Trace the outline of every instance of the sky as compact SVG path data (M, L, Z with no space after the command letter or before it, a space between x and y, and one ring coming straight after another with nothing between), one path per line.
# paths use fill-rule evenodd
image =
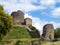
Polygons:
M26 18L28 17L32 19L32 25L36 27L40 32L42 35L43 30L43 26L46 24L53 24L54 28L54 29L59 28L60 28L60 0L0 0L0 4L3 5L4 9L6 12L7 13L11 14L13 11L22 10L20 11L24 12L25 19Z

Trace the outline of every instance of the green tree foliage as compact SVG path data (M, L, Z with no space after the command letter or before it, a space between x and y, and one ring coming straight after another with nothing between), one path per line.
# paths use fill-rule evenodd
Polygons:
M34 31L37 30L34 26L30 25L29 28Z
M33 31L29 32L32 38L40 38L40 33L39 32L34 26L30 25L29 28Z
M0 39L2 39L2 37L6 35L10 30L12 26L12 17L8 14L5 13L3 8L4 7L0 5Z
M0 11L3 11L4 10L2 5L0 5Z
M60 28L56 28L54 32L54 36L55 38L59 38L60 36Z

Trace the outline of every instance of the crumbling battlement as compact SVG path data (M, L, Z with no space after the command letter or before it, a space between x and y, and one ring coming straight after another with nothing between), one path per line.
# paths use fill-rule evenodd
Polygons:
M12 12L11 17L12 15L13 21L12 19L13 25L26 25L27 26L32 25L32 19L28 18L25 18L24 20L24 13L22 11L18 10L17 12Z

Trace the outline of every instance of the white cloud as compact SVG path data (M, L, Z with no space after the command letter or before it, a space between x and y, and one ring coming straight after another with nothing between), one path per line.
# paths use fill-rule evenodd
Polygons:
M41 5L47 8L49 8L53 9L55 7L56 1L54 0L41 0L40 3Z
M60 28L60 23L52 22L52 24L53 24L55 29L58 28Z
M32 0L28 0L30 1L26 0L13 0L15 1L11 0L4 0L6 1L2 0L0 2L0 5L1 3L4 7L4 9L9 11L10 14L12 11L18 10L22 10L26 12L39 9L44 9L44 7L40 6L36 6L31 3L36 1Z
M0 0L1 3L4 2L16 3L18 1L16 0Z
M40 5L38 6L33 5L32 3L38 3L38 1L39 0L28 0L30 1L26 0L13 0L15 1L11 0L0 0L0 4L4 5L4 9L9 11L10 14L11 12L17 10L21 10L25 12L28 12L33 10L37 10L40 9L38 10L45 9L50 6L52 8L53 8L55 3L54 0L40 0L39 3L40 1Z
M57 3L60 3L60 0L41 0L40 2L42 6L46 6L47 9L47 7L51 9L52 9L50 15L51 16L55 18L58 17L56 18L60 17L60 7L55 7L56 2ZM48 13L45 13L46 16Z
M40 5L38 6L33 5L32 3L35 2L33 3L38 3L38 1L36 0L0 0L0 4L2 4L3 5L5 10L8 10L9 13L13 12L11 11L21 10L25 12L28 12L34 10L38 10L39 8L39 10L48 8L48 7L53 9L55 10L52 10L52 15L50 16L54 15L52 16L60 16L60 8L58 8L54 9L55 7L54 7L56 2L58 1L59 3L60 0L55 1L57 0L40 0ZM52 23L54 26L54 28L60 27L60 23L57 23L52 21L50 22L42 20L41 19L37 17L33 17L29 15L27 14L29 13L25 14L25 18L28 17L30 17L31 18L33 22L32 21L33 26L35 26L38 30L39 28L39 32L40 30L42 34L43 26L48 23Z
M48 22L48 21L41 20L40 18L29 16L31 15L25 14L25 18L29 17L30 18L32 19L32 25L36 27L40 32L42 35L43 30L43 26L46 24L53 24L54 28L55 30L55 28L59 28L60 27L60 23L57 23L53 21Z
M55 5L55 0L42 0L40 1L41 5L47 5L45 6Z
M51 15L54 17L60 17L60 7L56 8L53 10L52 11Z
M30 15L27 14L29 13L25 13L24 18L32 18L30 19L34 18Z
M55 1L60 3L60 0L57 0Z

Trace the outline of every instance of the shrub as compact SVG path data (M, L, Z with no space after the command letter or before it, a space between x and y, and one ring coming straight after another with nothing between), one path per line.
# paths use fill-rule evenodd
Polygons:
M3 35L4 37L10 30L12 26L12 17L9 14L7 14L4 11L2 6L0 6L0 9L1 11L0 11L0 37ZM1 38L0 39L1 39Z
M30 34L32 38L40 38L40 33L39 32L34 26L30 25L29 27L32 31L28 33Z
M34 26L30 25L29 28L34 31L37 30Z
M60 28L56 28L54 31L54 37L56 38L60 38Z

